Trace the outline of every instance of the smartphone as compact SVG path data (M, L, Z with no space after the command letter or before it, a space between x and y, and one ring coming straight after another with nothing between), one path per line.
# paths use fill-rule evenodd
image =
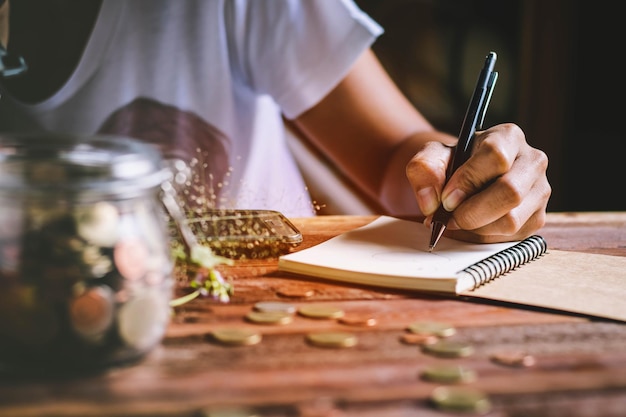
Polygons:
M216 254L233 259L262 259L274 257L287 253L302 242L302 234L280 211L266 210L223 209L214 209L187 220L188 225L200 244L210 247Z

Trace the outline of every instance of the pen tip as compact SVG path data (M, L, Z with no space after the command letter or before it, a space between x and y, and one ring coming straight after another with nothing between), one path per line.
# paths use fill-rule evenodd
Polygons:
M443 233L446 228L446 226L443 222L435 221L437 222L433 222L433 227L431 232L431 236L429 246L429 252L432 252L440 239Z

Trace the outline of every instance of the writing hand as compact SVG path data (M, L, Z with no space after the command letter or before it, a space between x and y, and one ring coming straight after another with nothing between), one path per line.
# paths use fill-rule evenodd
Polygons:
M412 158L407 167L407 176L415 192L419 208L426 217L425 224L430 227L433 213L442 201L446 210L455 211L446 231L449 237L476 242L496 242L518 240L528 236L544 225L547 205L551 192L546 172L548 161L545 153L529 145L522 130L516 124L502 124L476 133L472 156L446 181L446 168L451 156L452 149L438 142L429 142Z

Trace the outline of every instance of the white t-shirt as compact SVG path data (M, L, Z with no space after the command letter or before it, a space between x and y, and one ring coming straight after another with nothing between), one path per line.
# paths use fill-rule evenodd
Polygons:
M350 0L248 0L104 0L92 33L78 67L65 85L49 99L34 105L19 103L5 93L0 101L0 130L5 131L24 131L43 130L85 134L104 133L122 134L161 144L168 158L179 158L193 166L192 158L202 161L195 168L205 165L203 181L212 182L212 204L219 207L262 208L278 210L289 216L308 216L314 212L305 184L287 147L282 117L294 118L318 102L340 81L360 54L382 33L382 29Z

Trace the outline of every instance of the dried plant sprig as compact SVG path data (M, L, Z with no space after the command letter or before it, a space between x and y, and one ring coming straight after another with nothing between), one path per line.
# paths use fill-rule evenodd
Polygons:
M232 265L234 261L228 258L216 255L209 247L198 245L194 246L191 250L190 256L187 256L185 249L181 244L174 244L172 251L177 263L186 276L191 280L189 285L196 290L189 294L175 299L170 302L170 307L176 307L188 302L200 296L207 297L211 297L216 300L225 303L230 301L230 297L234 291L233 285L224 279L221 273L215 268L219 265Z

